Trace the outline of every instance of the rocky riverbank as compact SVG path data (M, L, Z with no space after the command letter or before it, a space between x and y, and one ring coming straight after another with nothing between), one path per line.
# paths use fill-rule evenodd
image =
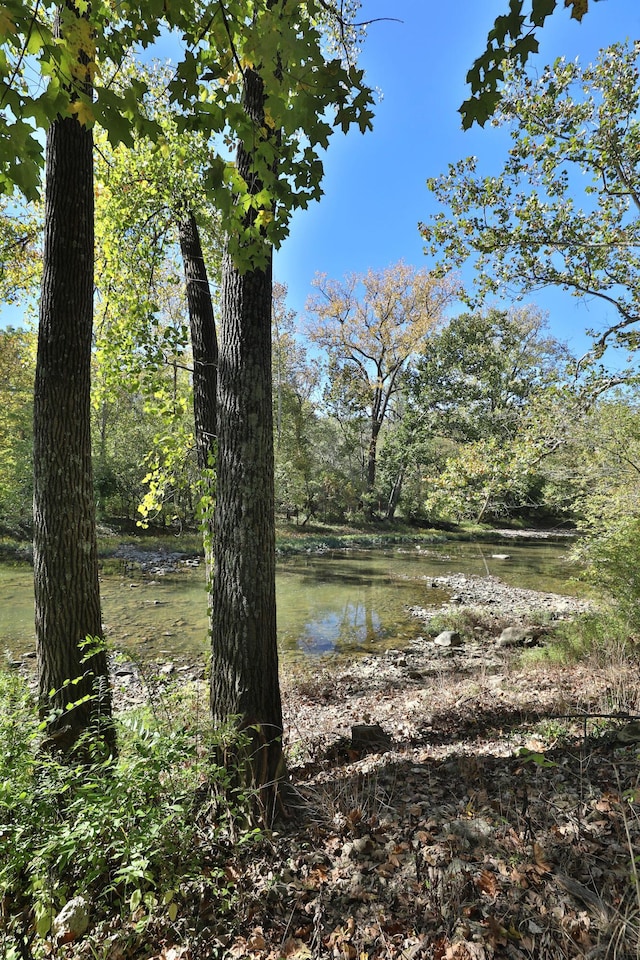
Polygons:
M542 626L569 619L590 609L589 602L580 598L513 587L494 576L469 576L460 574L432 578L431 588L449 593L449 601L440 607L411 607L411 613L428 624L435 619L441 622L449 617L453 622L459 619L463 611L469 620L478 617L477 631L488 639L509 625L516 625L523 629L529 622L538 632Z
M421 685L429 685L443 677L499 676L514 669L523 647L542 646L553 641L553 633L560 623L587 611L590 605L583 599L511 587L497 578L458 574L433 578L432 588L449 593L449 601L437 607L411 607L412 615L424 622L424 631L408 644L373 655L345 659L326 657L282 664L283 697L291 737L318 746L349 733L352 724L365 717L377 717L376 722L390 722L385 703L394 714L407 717L406 699ZM193 684L201 688L206 700L205 663L175 659L160 664L135 663L119 655L113 659L113 674L116 703L121 710L160 694L176 685Z
M343 662L326 660L285 670L284 682L288 719L303 741L328 744L337 736L347 737L353 723L376 722L397 733L415 735L424 725L424 712L416 710L416 704L424 702L427 689L438 700L437 690L445 684L454 689L480 676L488 690L499 691L507 676L514 675L524 647L541 646L553 642L553 635L559 624L587 611L590 605L583 599L511 587L495 577L456 575L433 578L432 587L450 593L449 601L438 607L413 607L410 612L424 622L424 632L407 646Z

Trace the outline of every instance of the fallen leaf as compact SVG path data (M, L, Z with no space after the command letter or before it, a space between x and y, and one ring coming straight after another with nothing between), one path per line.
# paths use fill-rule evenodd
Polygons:
M483 870L479 876L475 880L476 885L480 891L490 897L494 898L497 894L499 890L499 885L497 879L494 874L487 870Z
M299 939L292 937L285 941L280 952L280 956L289 960L311 960L313 955L308 945Z
M533 846L533 852L536 871L541 874L552 872L553 868L540 844L534 841Z

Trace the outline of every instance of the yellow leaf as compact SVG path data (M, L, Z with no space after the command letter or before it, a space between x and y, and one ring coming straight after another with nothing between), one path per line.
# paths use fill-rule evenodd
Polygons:
M82 100L75 100L70 103L68 107L68 111L70 115L75 115L81 125L88 128L94 125L95 119L91 105L88 101Z

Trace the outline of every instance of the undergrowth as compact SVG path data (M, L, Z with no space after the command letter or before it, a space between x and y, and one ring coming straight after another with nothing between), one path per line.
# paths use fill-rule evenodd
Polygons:
M581 660L590 659L600 666L619 664L627 664L640 656L640 638L634 635L626 618L619 610L613 607L602 607L594 611L581 615L569 621L563 621L554 625L552 642L543 647L526 651L523 657L523 663L548 662L559 664L572 664Z
M180 695L163 703L161 709L138 709L119 719L119 757L80 765L67 764L38 750L42 732L29 690L19 677L0 673L0 955L8 960L30 960L55 953L54 918L68 901L81 895L88 903L95 938L105 937L100 923L109 927L111 941L119 936L144 942L152 929L171 931L172 942L178 942L199 926L197 913L228 925L236 894L227 864L239 846L258 839L259 831L252 825L250 792L234 788L225 769L212 763L215 745L208 727L205 708Z

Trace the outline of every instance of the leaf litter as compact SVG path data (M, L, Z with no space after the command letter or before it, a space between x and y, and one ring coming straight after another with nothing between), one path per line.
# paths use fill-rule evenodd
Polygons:
M290 819L278 825L260 857L244 864L242 881L259 940L244 932L237 935L229 956L274 960L284 957L411 960L491 960L495 958L640 958L640 902L635 859L640 850L638 743L619 735L638 708L639 681L636 664L521 667L514 651L502 651L496 671L471 670L458 658L444 658L441 671L418 675L412 662L400 675L378 663L374 682L362 663L322 669L306 681L290 677L283 689L290 733L288 752L295 800L290 806ZM389 747L372 753L354 751L350 732L360 724L379 725L389 738ZM403 655L388 656L396 667Z
M224 881L235 885L234 907L217 918L214 898L183 906L183 920L147 938L146 950L105 954L105 960L151 957L155 960L329 960L515 960L575 958L640 958L640 890L636 859L640 852L639 728L628 720L640 709L640 677L635 663L522 666L516 650L492 651L489 670L479 657L455 649L423 661L400 650L348 663L325 663L312 670L290 668L282 681L290 781L286 813L258 843L228 857ZM352 730L369 726L384 733L368 747L354 740Z

